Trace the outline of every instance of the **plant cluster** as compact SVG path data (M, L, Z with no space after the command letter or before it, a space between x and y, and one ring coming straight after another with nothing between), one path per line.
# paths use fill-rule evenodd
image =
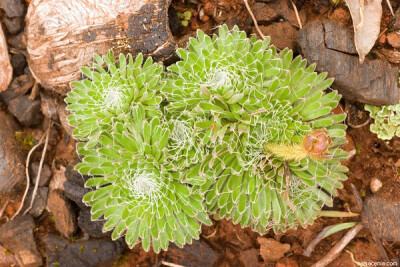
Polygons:
M374 122L370 126L370 131L376 134L380 139L385 140L389 140L396 136L400 137L400 103L394 105L385 105L381 106L365 105L365 109L370 112L370 117L374 118Z
M332 199L346 178L347 168L339 163L348 156L340 147L346 143L345 135L344 114L335 115L330 111L337 106L340 97L336 91L324 92L332 83L333 79L326 79L326 73L316 74L314 65L306 67L306 61L299 56L293 59L293 52L286 49L279 53L269 43L269 39L262 41L253 36L249 38L235 26L230 32L226 26L220 26L218 34L211 37L199 30L196 38L191 38L187 48L176 50L181 60L165 69L160 63L154 63L151 58L144 60L141 54L136 57L120 55L116 62L111 51L104 57L95 55L93 64L81 69L86 79L72 83L72 89L67 98L70 124L76 127L74 137L79 140L78 151L83 160L75 168L82 174L91 175L85 186L94 188L82 200L92 207L92 220L105 219L104 231L112 230L112 239L124 236L130 248L140 241L146 251L152 246L155 251L166 250L170 241L181 246L199 237L202 224L211 224L210 215L216 214L221 218L228 218L244 227L248 226L262 234L272 228L276 232L310 224L318 217L318 213L324 205L332 205Z

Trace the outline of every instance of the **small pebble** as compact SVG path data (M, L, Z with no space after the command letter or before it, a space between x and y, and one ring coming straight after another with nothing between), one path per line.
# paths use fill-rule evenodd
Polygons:
M375 193L379 191L382 187L382 182L377 178L373 178L370 183L370 188L373 194L374 193Z

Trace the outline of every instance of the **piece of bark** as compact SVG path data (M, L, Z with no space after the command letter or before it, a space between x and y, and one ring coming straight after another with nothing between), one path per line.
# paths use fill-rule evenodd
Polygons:
M19 129L15 121L11 116L4 112L0 110L0 194L8 194L14 191L16 187L21 185L25 179L24 157L23 156L22 146L16 143L15 136L15 132Z
M171 0L151 0L143 1L127 0L105 1L93 1L79 0L75 1L65 0L54 1L50 0L33 0L29 6L26 19L28 62L34 76L43 87L53 90L61 94L66 94L69 90L69 83L80 78L80 67L86 65L92 60L95 53L102 55L106 54L108 50L112 48L115 54L130 52L136 54L140 52L153 57L157 60L169 60L175 53L176 44L169 28L167 12Z
M316 71L321 72L328 72L329 76L335 78L332 87L340 92L345 97L354 101L370 104L379 105L387 105L399 103L400 95L400 89L398 85L398 69L391 66L388 62L378 59L366 59L364 63L360 63L358 57L347 53L353 49L350 47L346 47L343 52L328 48L326 45L326 36L331 36L328 38L335 38L339 39L330 43L339 43L343 35L326 34L328 24L331 32L333 27L341 27L330 22L329 24L315 21L308 24L300 31L300 35L299 42L303 56L307 59L309 63L317 63ZM335 48L342 47L338 45Z
M376 233L377 237L390 241L400 242L400 216L399 218L400 210L400 203L394 203L391 201L386 200L380 197L373 196L366 199L363 204L362 221L365 227Z
M0 92L1 92L7 89L12 79L13 73L12 65L11 65L8 51L7 44L3 30L1 23L0 24Z

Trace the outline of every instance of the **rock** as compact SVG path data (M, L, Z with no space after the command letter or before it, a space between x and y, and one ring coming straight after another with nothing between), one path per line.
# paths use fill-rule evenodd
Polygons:
M29 211L28 214L35 218L39 217L43 212L46 207L48 194L48 188L46 187L38 187L37 193L32 207ZM28 208L32 198L33 188L33 186L29 192L31 192L30 193L27 199L25 207L23 211L24 211Z
M23 215L25 216L20 216L11 221L8 221L7 223L0 227L0 242L3 246L9 250L22 262L24 266L34 267L36 266L40 266L43 264L41 255L38 251L33 234L33 229L35 226L34 222L31 216L27 215Z
M17 34L22 30L23 26L23 17L17 17L13 18L5 18L4 20L4 24L8 32L13 35Z
M274 7L274 5L270 5L263 3L255 3L252 7L253 11L254 9L254 14L257 21L259 23L271 22L279 17L279 15Z
M0 110L0 194L9 193L13 192L19 186L25 181L25 160L23 151L21 146L17 144L14 135L18 128L16 123L13 118L4 112Z
M14 79L13 80L10 85L5 91L0 93L0 98L6 105L10 105L9 104L12 99L16 97L25 95L28 91L34 84L34 79L31 75L23 74Z
M291 258L286 258L286 257L281 259L276 263L275 267L299 267L299 265L297 261L295 259Z
M50 168L47 164L43 164L40 177L39 184L40 187L47 186L48 186L52 173ZM38 172L39 166L39 162L35 162L31 164L30 169L30 177L33 185L35 185L36 179Z
M0 246L0 266L16 266L17 264L16 260L15 259L14 255L10 254L4 247Z
M102 238L106 237L110 237L111 233L111 231L109 231L105 233L103 233L102 229L106 221L104 220L91 221L90 207L86 207L85 209L81 209L79 213L78 222L78 226L86 233L93 237Z
M57 168L52 169L53 176L50 182L49 187L50 191L52 191L57 190L64 191L64 184L67 180L65 176L65 170L66 170L64 166L60 166L60 169L55 169Z
M14 76L18 76L22 74L24 74L24 70L26 65L26 61L25 57L21 54L11 54L11 62L13 69Z
M387 40L390 45L395 48L400 48L400 34L397 32L391 32L387 34Z
M0 7L4 10L8 18L20 17L24 15L24 6L22 1L20 0L0 0Z
M9 85L11 81L13 76L13 72L12 65L11 65L8 51L7 44L2 27L1 22L0 25L0 92L6 90Z
M65 103L61 103L57 110L57 113L59 117L59 119L64 129L68 134L68 135L72 137L73 135L74 127L70 125L69 124L67 119L68 113L68 112L66 109L66 105Z
M373 196L368 198L363 202L362 218L362 222L365 227L375 232L379 238L389 241L400 242L400 216L399 218L400 210L400 203L386 200L380 197Z
M394 64L399 64L400 62L400 52L395 49L388 49L384 47L379 48L381 49L374 51L377 53L382 55L384 60L388 60L390 62Z
M85 240L69 243L64 239L50 234L45 236L43 240L46 258L48 266L83 266L87 267L96 266L112 266L115 259L118 256L124 251L125 247L123 240L112 241L102 240Z
M381 189L383 184L382 184L381 180L377 178L373 178L370 183L370 188L372 193L376 193Z
M290 1L284 0L276 0L272 1L261 1L264 2L270 2L268 3L255 3L252 7L255 16L258 23L262 23L275 21L279 18L283 18L286 22L287 21L292 25L299 26L297 18ZM300 9L302 8L297 7L299 15L302 25L306 25L305 24L307 18L305 9Z
M40 111L40 99L30 100L28 95L23 95L12 99L9 103L8 109L18 120L22 124L26 126L32 126L36 125L40 123L43 117Z
M259 250L254 248L243 251L240 251L239 258L241 261L243 265L243 266L248 267L258 266L258 264Z
M296 40L298 35L298 31L294 28L293 28L289 22L277 22L267 26L261 26L259 27L262 33L267 36L271 36L271 44L275 46L279 49L282 50L287 47L292 50L295 50ZM254 26L251 30L258 35L258 33Z
M367 59L362 65L359 61L358 57L342 52L327 48L325 44L326 40L325 29L329 27L330 31L339 32L343 30L333 30L332 27L341 27L330 22L326 23L316 21L308 24L300 31L300 38L299 42L303 56L307 59L309 63L316 63L318 72L328 72L330 76L335 78L335 81L331 87L338 90L343 96L354 101L377 105L385 105L398 103L400 96L400 89L398 86L398 69L392 66L385 61L378 59ZM348 43L337 40L329 43L342 45ZM330 35L339 39L344 37L337 35ZM348 46L345 51L352 50ZM348 31L353 31L349 28Z
M346 28L342 27L338 27L337 23L333 21L328 21L324 23L325 39L325 44L328 49L335 50L351 54L357 55L357 51L354 42L354 35L352 31L350 31Z
M193 240L193 243L191 245L187 244L183 248L179 248L174 245L171 245L166 253L166 261L176 263L180 265L187 266L196 266L209 267L213 266L217 258L217 253L212 250L208 244L204 241L200 239L201 240Z
M22 50L26 50L27 49L26 44L26 39L25 34L26 33L22 32L17 35L9 36L7 39L8 44L12 47L15 48Z
M170 2L165 0L140 1L134 0L103 1L100 6L97 1L77 0L73 1L67 0L33 0L29 6L26 18L26 32L28 48L28 63L36 79L43 87L64 95L70 90L69 83L79 78L80 74L80 68L92 61L94 53L105 55L109 49L113 48L116 54L129 52L135 54L141 52L157 60L167 60L175 55L176 44L168 25L168 18L167 14Z
M393 21L393 27L395 31L400 30L400 9L399 7L395 13L395 17Z
M70 238L76 230L76 216L71 205L68 201L64 196L62 192L55 190L53 191L51 190L48 197L47 203L47 207L49 211L53 213L56 228L61 234L68 238Z
M277 261L283 257L285 253L287 253L291 248L292 247L288 244L283 244L271 238L258 237L257 240L260 245L260 254L263 259L268 262L273 262Z
M84 195L90 191L90 189L84 188L84 187L71 182L72 181L68 181L64 183L64 185L65 195L71 200L74 202L82 209L86 208L86 206L82 203L82 199Z
M57 120L58 116L57 114L58 102L56 98L48 95L42 92L40 93L41 105L41 109L43 114L48 118L53 120Z

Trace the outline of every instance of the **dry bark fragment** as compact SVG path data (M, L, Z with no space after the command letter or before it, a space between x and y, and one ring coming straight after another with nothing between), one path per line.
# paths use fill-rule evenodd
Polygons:
M157 60L167 60L175 54L176 45L168 25L168 18L167 13L170 0L149 0L145 1L125 0L108 1L64 0L57 1L49 0L33 0L29 6L27 14L27 38L28 62L34 76L45 88L51 89L63 95L69 91L69 83L79 78L79 68L92 60L94 53L104 54L113 47L115 54L131 52L135 54L140 52L152 56Z
M12 79L13 72L8 51L7 44L3 30L1 23L0 24L0 92L1 92L7 89Z

